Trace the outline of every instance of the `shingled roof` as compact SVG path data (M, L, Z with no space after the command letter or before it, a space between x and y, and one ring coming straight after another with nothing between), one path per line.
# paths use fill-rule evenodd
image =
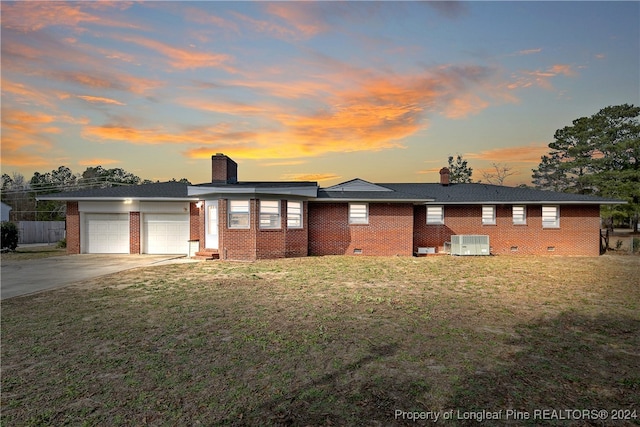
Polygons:
M330 187L318 189L316 197L311 196L310 200L325 201L337 201L406 202L420 204L539 204L546 203L569 204L622 204L627 202L620 200L586 195L538 190L520 187L510 187L479 183L442 185L438 183L371 183L357 179ZM119 200L129 198L133 199L174 200L197 200L198 196L188 194L188 184L176 182L146 184L81 190L39 196L38 200ZM313 188L317 186L316 182L302 181L298 182L242 182L231 184L217 184L205 183L190 187L215 187L223 193L227 190L232 194L243 188L284 188L294 186Z
M570 204L615 204L626 203L621 200L586 195L538 190L520 187L510 187L479 183L442 185L438 183L377 183L372 185L388 189L393 191L333 191L337 186L318 190L318 200L323 201L341 200L374 201L402 201L421 202L432 204L538 204L547 203Z
M177 182L165 182L163 183L155 183L136 185L126 185L103 188L97 188L50 194L39 196L38 200L85 200L98 199L107 200L111 199L115 200L128 198L137 199L181 199L188 200L187 188L188 184Z

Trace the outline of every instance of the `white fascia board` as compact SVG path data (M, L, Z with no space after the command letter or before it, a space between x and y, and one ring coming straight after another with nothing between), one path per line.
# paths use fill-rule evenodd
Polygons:
M260 188L252 187L232 188L234 187L198 187L188 186L188 196L222 195L253 195L257 196L262 195L274 195L297 196L313 198L317 196L317 187L275 187L271 188L265 187Z
M140 201L165 201L188 202L195 202L199 200L197 197L174 198L152 197L148 198L142 197L87 197L65 198L58 198L42 196L43 197L37 197L36 200L69 201L123 201L127 200Z

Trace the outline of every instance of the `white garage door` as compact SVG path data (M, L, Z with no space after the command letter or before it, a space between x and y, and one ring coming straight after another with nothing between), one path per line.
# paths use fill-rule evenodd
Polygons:
M143 253L154 254L188 254L189 246L188 242L190 235L189 218L189 214L144 214L143 219L143 237L144 241L143 248Z
M85 240L84 253L129 253L129 214L93 214L86 214L85 223Z

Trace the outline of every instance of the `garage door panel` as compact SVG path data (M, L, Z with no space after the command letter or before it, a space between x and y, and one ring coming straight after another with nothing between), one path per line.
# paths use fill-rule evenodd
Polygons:
M89 253L129 253L129 220L127 214L87 214L85 220L86 232L84 237L86 242L84 252Z
M143 228L144 243L143 252L151 254L187 254L189 249L188 242L190 235L189 217L188 214L145 214L143 220Z

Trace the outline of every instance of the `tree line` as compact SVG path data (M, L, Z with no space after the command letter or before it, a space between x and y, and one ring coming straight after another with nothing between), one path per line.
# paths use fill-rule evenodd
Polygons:
M36 196L53 193L125 185L138 185L159 182L141 178L121 168L106 169L101 166L89 167L82 173L74 173L69 167L61 166L51 171L43 173L36 171L28 181L22 174L16 173L10 175L3 173L1 179L1 200L12 207L11 219L15 221L50 220L64 220L66 206L65 202L51 201L36 201ZM179 180L173 179L171 181L191 184L185 177Z
M628 104L609 106L590 116L576 119L570 125L556 131L553 142L548 144L549 153L542 156L538 167L532 170L532 185L535 189L592 195L623 200L628 204L603 207L601 213L608 227L612 228L614 223L627 225L636 231L640 214L640 107ZM462 156L449 156L450 182L457 183L471 182L473 170ZM484 172L483 177L487 183L503 185L505 179L512 174L511 168L506 165L493 163L494 172Z

